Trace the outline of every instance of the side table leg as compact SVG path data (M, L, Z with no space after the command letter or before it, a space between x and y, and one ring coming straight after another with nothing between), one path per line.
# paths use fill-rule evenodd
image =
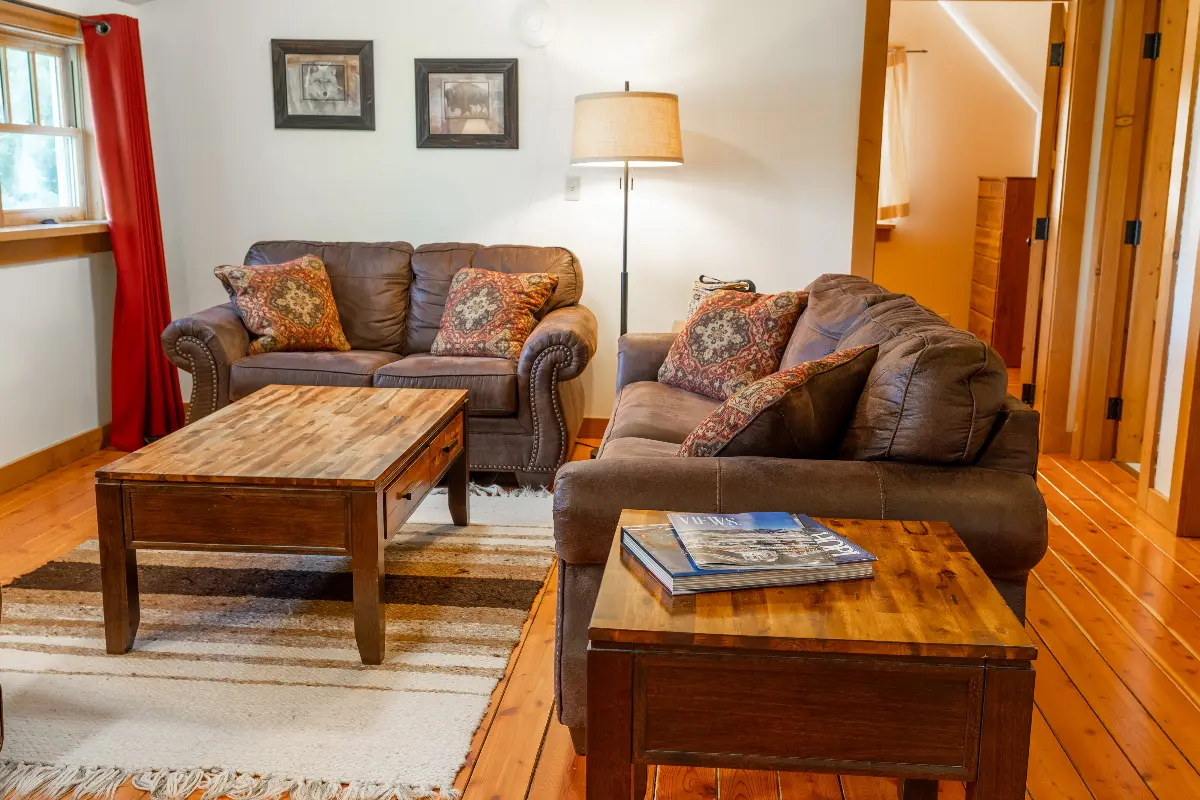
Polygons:
M634 780L632 757L632 658L629 652L589 648L587 655L587 745L586 800L629 800L633 796Z
M380 495L373 492L351 492L350 496L351 512L350 544L353 579L353 600L355 635L362 663L369 665L382 664L385 652L384 578L384 535L383 506Z
M899 800L937 800L938 792L938 782L934 780L900 779L898 783L898 792Z
M126 547L121 483L97 482L96 487L97 518L106 649L109 654L122 654L131 650L140 620L140 605L136 553L134 549Z
M464 426L464 437L461 451L449 469L447 475L449 508L453 523L458 526L465 526L470 524L469 473L469 466L468 445Z
M967 785L967 800L1019 800L1025 796L1034 695L1035 672L1030 666L1010 667L988 666L985 678L982 729L977 779Z

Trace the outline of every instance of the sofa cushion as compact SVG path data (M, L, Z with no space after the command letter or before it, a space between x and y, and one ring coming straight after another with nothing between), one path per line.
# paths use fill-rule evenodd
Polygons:
M838 350L864 345L882 344L898 335L929 327L949 328L949 323L934 312L920 305L907 294L877 303L865 309L844 333L837 346Z
M806 300L805 293L790 292L768 295L730 291L717 291L702 301L674 341L658 374L660 382L724 401L743 388L779 370L781 356Z
M505 245L488 247L470 243L438 243L421 245L412 256L413 283L405 346L405 353L428 352L439 329L452 278L460 269L471 266L510 274L525 273L552 273L560 278L553 295L539 313L539 317L559 307L577 304L582 293L582 274L578 260L568 249L554 247L533 247Z
M245 259L247 265L280 263L308 254L319 256L326 266L344 332L352 348L359 350L382 350L400 353L404 347L412 271L410 260L414 248L406 242L365 243L288 240L258 242L251 247Z
M803 362L821 358L835 351L846 332L865 309L877 303L904 296L892 293L858 276L841 274L824 274L808 286L808 305L798 321L781 359L780 369L787 369Z
M438 356L427 354L414 354L381 367L375 372L373 386L384 388L464 389L468 391L469 412L473 416L504 416L516 414L518 409L517 362L501 358Z
M346 352L275 352L248 356L234 362L230 369L230 400L237 400L270 384L296 385L371 387L374 370L401 358L392 352L351 350Z
M520 357L523 346L538 322L537 315L550 298L557 284L558 276L552 273L529 273L510 275L488 269L466 268L456 273L452 281L438 333L431 347L431 354L441 356L497 357L517 361Z
M342 328L325 267L319 258L307 254L295 260L278 264L245 266L219 266L213 271L225 288L235 309L248 331L254 336L247 349L250 355L278 351L345 351L350 349Z
M898 336L880 345L879 354L839 452L842 458L861 460L887 459L926 464L972 464L996 422L1007 396L1007 372L999 355L972 334L947 326L921 328Z
M617 458L673 458L677 456L678 445L653 439L630 437L608 441L604 446L599 457L604 459Z
M877 346L871 345L836 352L822 359L809 361L766 377L741 390L706 417L679 447L678 455L686 457L749 456L820 459L827 459L835 454L877 355Z
M720 405L719 401L654 381L645 381L625 385L615 401L610 428L606 435L606 441L629 437L653 439L678 446L705 417Z

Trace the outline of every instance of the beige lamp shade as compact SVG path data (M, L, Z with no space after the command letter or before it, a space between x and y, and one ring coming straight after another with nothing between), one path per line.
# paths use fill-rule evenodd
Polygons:
M589 94L576 97L572 149L572 164L591 166L623 166L627 163L632 167L681 165L683 161L677 95L653 92L625 91Z

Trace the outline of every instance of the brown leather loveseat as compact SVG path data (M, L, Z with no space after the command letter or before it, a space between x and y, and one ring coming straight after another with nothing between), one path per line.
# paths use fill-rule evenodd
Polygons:
M1046 509L1035 481L1038 449L1038 414L1008 394L1006 368L997 354L975 337L955 328L911 299L850 275L825 275L809 286L809 298L783 358L783 368L853 346L879 344L879 353L836 460L757 458L676 458L678 444L719 402L656 381L675 334L631 334L621 338L618 350L617 399L598 459L565 464L557 475L554 506L556 548L559 559L556 654L556 697L561 721L570 727L577 751L585 745L587 629L621 508L714 512L783 511L847 518L947 521L952 524L1017 616L1024 617L1026 579L1047 549Z
M161 337L170 362L194 376L189 419L196 420L269 384L439 388L465 388L469 393L472 470L513 472L524 484L547 484L571 452L582 418L585 398L580 377L597 349L597 322L591 311L579 304L584 280L578 259L569 250L553 247L490 246L462 243L427 244L416 248L405 242L369 243L332 243L301 241L264 241L250 247L245 264L281 263L312 253L326 264L344 332L353 349L347 352L275 352L248 356L250 335L231 304L220 305L172 322ZM517 362L499 358L432 356L429 351L438 330L453 275L466 266L510 273L549 272L559 275L559 284Z

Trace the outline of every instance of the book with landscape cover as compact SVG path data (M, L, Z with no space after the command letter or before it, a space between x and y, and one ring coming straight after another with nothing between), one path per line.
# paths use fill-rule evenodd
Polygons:
M723 565L702 569L691 559L674 527L668 524L626 527L622 529L622 547L672 594L684 594L854 579L872 576L874 556L839 534L807 517L797 515L787 529L793 531L801 528L812 540L804 539L798 547L807 548L813 543L823 551L825 557L815 558L813 554L797 555L797 542L789 539L787 560L801 563L788 565L754 563L750 558L751 565ZM788 525L784 520L792 515L783 514L778 517L771 515L767 522L777 525ZM812 564L815 559L825 563Z

